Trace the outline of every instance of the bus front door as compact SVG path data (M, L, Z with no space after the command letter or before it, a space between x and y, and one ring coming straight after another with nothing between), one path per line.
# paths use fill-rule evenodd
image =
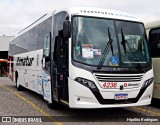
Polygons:
M68 103L68 45L66 41L63 37L63 32L61 31L63 30L59 31L58 36L55 37L55 43L53 57L54 62L56 66L56 85L57 83L56 87L58 96L58 99L61 103L63 100L63 103Z

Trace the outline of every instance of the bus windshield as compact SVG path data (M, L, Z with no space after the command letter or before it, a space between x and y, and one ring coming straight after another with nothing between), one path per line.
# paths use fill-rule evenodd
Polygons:
M144 24L132 22L107 19L100 18L86 17L75 16L74 18L73 16L73 32L72 36L73 44L73 60L78 62L81 63L89 65L98 66L100 61L104 58L101 56L105 57L103 61L102 66L111 66L132 67L137 67L137 63L138 64L143 67L149 66L150 62L147 40L145 35L145 31L143 25ZM112 41L112 45L107 45L108 41ZM123 38L123 36L125 40L125 44L124 42ZM122 33L123 30L123 35Z

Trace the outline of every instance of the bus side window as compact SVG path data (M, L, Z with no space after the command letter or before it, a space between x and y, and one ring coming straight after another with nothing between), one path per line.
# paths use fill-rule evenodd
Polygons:
M45 70L49 73L50 73L50 45L51 37L51 33L47 34L46 34L44 38L43 50L43 54L42 65Z
M152 58L156 57L160 57L160 52L159 54L160 48L160 28L154 28L156 29L151 29L149 33L149 39L150 43L151 53Z
M43 57L48 57L49 55L50 46L49 48L50 43L50 39L49 36L48 36L44 38L44 42L43 53Z

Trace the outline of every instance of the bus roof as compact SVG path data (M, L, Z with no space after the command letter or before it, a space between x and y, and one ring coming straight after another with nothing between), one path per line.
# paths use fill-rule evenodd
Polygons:
M72 7L74 8L69 8L65 10L68 11L70 14L75 15L80 15L89 16L100 17L104 18L119 19L123 20L136 21L141 21L140 19L133 15L128 13L114 10L99 8L83 7Z
M16 34L14 38L10 40L10 42L19 36L33 28L44 21L45 20L49 18L50 16L51 18L52 13L47 13L49 14L46 14L41 17L35 21L31 24L20 31L19 30L18 34Z
M99 8L83 7L71 7L73 8L69 8L61 10L56 10L52 12L55 13L55 14L62 11L66 11L67 12L71 15L78 15L98 17L106 18L117 19L123 20L136 21L141 22L141 20L135 16L124 12L114 10L106 9ZM52 16L52 13L47 13L49 14L46 14L41 17L30 25L20 31L14 38L9 41L11 41L22 34L28 31L37 25L41 23L45 20Z
M151 22L145 23L145 28L148 29L160 27L160 20L155 20L157 21L153 21Z

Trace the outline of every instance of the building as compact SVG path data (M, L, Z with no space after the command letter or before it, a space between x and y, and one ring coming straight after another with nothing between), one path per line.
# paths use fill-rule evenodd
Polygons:
M0 36L0 59L8 59L9 43L10 41L13 37L14 36Z
M12 36L0 36L0 76L6 76L7 64L8 54L9 48L9 44L10 40L14 37Z

